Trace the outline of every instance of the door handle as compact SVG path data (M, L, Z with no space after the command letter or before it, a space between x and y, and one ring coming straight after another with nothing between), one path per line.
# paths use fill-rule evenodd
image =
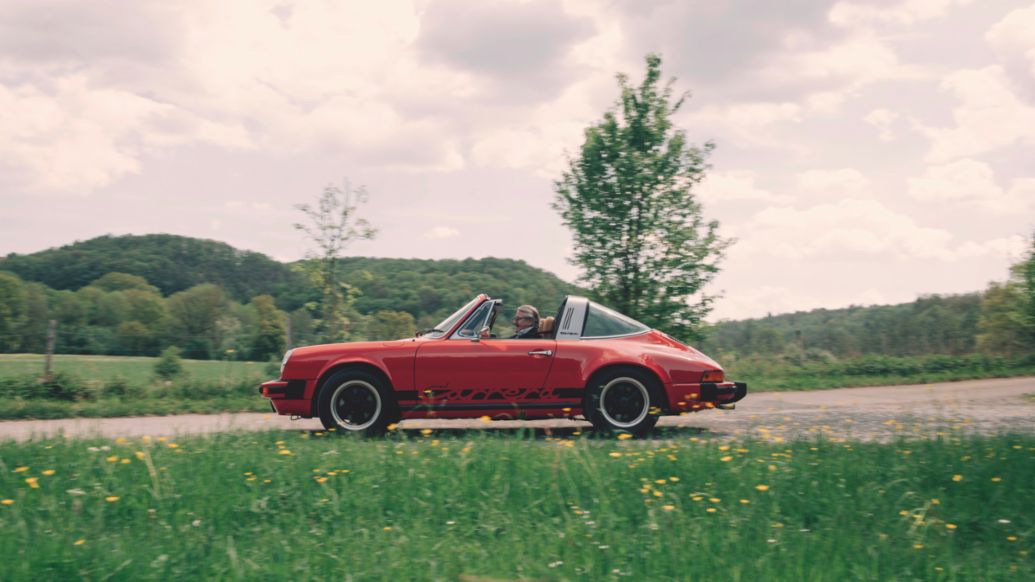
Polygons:
M528 355L533 356L546 356L548 357L553 355L553 350L533 350L528 352Z

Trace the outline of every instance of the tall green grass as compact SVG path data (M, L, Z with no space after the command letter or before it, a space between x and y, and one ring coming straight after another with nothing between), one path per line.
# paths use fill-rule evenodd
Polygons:
M1035 355L1012 357L972 354L958 356L938 355L916 356L892 356L870 355L846 359L828 359L816 361L772 356L729 357L721 360L729 378L746 381L754 391L785 391L829 389L827 388L912 384L1035 375Z
M778 445L754 441L714 441L678 435L663 441L540 438L487 432L448 434L410 431L371 442L319 433L258 433L175 440L89 441L55 440L0 444L0 546L5 579L257 579L452 580L464 575L553 580L611 579L662 580L1035 579L1035 503L1035 438L1028 436L973 437L876 444L805 442Z
M43 356L19 354L15 355L0 355L0 419L128 416L132 415L250 411L269 411L269 405L258 396L257 388L260 382L276 374L267 364L251 362L223 362L188 360L183 361L185 373L169 381L156 378L152 372L156 358L97 356L55 356L54 373L50 379L42 379Z

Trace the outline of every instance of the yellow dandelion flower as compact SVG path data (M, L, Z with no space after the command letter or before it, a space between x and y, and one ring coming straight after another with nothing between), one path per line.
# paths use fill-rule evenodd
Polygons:
M168 440L168 438L163 436L157 438L157 440L160 442L164 442Z
M1002 478L997 476L991 478L991 481L997 483L1002 481Z
M120 498L119 496L107 496L105 499L106 502L111 503L117 502Z
M777 466L771 464L769 465L768 466L768 471L772 472L776 472L778 470Z
M905 517L909 515L909 512L906 510L900 510L899 515L903 517Z
M707 514L708 513L714 513L717 511L716 508L712 507L710 507L706 509Z
M26 466L21 466L14 469L14 473L19 473L28 471L30 467Z
M957 529L957 525L952 523L946 523L945 525L946 529L950 530L954 530Z
M140 451L136 451L134 454L137 459L140 460L144 460L146 456L144 452Z
M169 448L175 449L179 447L179 445L178 444L174 442L171 442L166 445Z
M666 511L671 511L675 509L675 506L673 505L664 505L663 504L662 509Z
M628 433L621 433L623 434L619 434L617 438L620 440L625 440L633 438L633 435L632 435Z
M282 449L278 451L278 455L283 455L288 456L293 454L290 450L286 449Z
M692 501L697 502L699 502L703 500L703 497L698 495L691 495L691 497Z
M120 462L125 465L126 464L130 464L131 462L132 461L128 458L122 458Z
M658 479L654 481L656 482L654 483L663 485L667 483L667 480L665 479Z
M716 497L712 497L708 500L712 503L720 503L721 501L721 499Z
M121 437L118 437L113 441L117 444L125 444L128 440L124 437L119 436Z
M719 460L722 462L727 462L731 461L733 457L728 455L724 456Z
M151 439L151 437L146 435L141 438L142 442L146 443L150 443Z
M653 496L657 497L661 497L663 495L662 492L656 490L654 491L653 492Z
M1006 539L1011 542L1016 542L1018 539L1018 537L1014 535L1011 535L1006 537ZM6 499L5 502L7 501Z
M919 550L924 548L924 544L920 543L914 543L913 546L914 549Z
M485 424L489 424L491 422L491 418L486 415L482 415L479 420L483 423Z
M618 452L613 452L609 453L609 456L613 458L618 458L622 456L622 453Z
M940 505L940 499L936 498L932 498L929 502L933 505Z
M110 463L115 463L119 461L120 457L117 455L114 455L106 457L106 461Z
M420 431L421 435L426 436L431 435L433 431L432 429L423 429Z
M383 531L387 532L392 531L392 527L390 526L385 526L384 528L383 526Z
M764 492L769 490L769 486L764 484L759 484L755 486L756 491Z
M3 499L0 503L0 504L5 505L12 505L16 502L12 499Z
M317 477L316 480L318 483L322 484L327 482L329 478L325 477Z
M740 499L739 501L740 503L745 505L750 504L750 500L746 499Z
M680 481L679 477L674 476L670 476L669 479L670 482L678 482Z
M266 479L262 481L264 482L262 483L266 484L270 484L271 482L271 480L270 479Z
M25 482L31 487L29 488L35 489L39 488L38 482L38 478L34 477L30 477L25 479Z
M963 481L964 477L960 474L956 474L952 476L952 481L957 482Z
M387 426L387 430L391 431L395 431L398 427L398 424L396 423L392 423Z
M84 545L86 542L86 540L84 539L77 539L73 544L73 545L78 546Z
M731 448L730 445L723 445L718 448L721 451L727 451Z
M56 471L52 469L48 469L41 472L41 474L45 476L50 476L55 475Z

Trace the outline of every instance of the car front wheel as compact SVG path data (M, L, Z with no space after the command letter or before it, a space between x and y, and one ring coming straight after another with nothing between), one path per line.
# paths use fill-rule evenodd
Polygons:
M394 403L382 380L373 374L362 371L343 370L332 375L324 384L319 396L318 409L321 422L326 429L338 432L359 434L370 436L383 433L394 416Z
M654 427L658 419L657 411L659 404L656 395L656 381L646 373L635 369L623 369L606 373L594 379L589 389L588 418L597 430L608 431L625 431L636 434L642 434Z

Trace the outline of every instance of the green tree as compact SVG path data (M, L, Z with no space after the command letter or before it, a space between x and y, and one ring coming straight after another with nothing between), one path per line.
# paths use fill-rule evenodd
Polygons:
M220 287L210 284L202 284L172 295L168 301L168 309L170 316L170 332L176 343L187 347L184 352L187 357L206 359L211 358L214 351L220 347L221 334L217 324L225 314L228 306L226 296Z
M618 75L621 96L613 109L605 113L603 120L588 128L578 158L569 161L569 168L555 184L556 194L554 206L574 235L574 264L582 269L581 277L598 300L651 326L665 329L684 339L699 338L702 319L709 311L713 297L702 294L702 289L718 271L717 265L729 241L719 238L717 221L705 222L693 189L702 179L707 168L706 159L714 146L709 142L700 147L689 144L684 130L675 128L671 119L686 100L686 93L672 99L672 82L661 83L661 57L648 54L646 76L638 87L631 86L626 76Z
M159 378L165 380L170 380L182 374L184 372L179 347L171 346L162 351L160 358L155 362L154 369L155 375Z
M26 320L28 309L27 297L24 284L20 278L13 274L5 272L0 272L0 352L12 351L18 348L22 342L19 332Z
M372 239L377 232L365 219L358 217L358 207L366 202L367 194L364 187L353 189L347 181L343 189L333 184L325 187L315 206L303 203L295 207L307 217L308 222L294 224L295 228L305 233L317 248L317 252L311 252L301 264L301 269L313 285L321 291L321 298L318 305L313 306L319 315L315 322L319 340L326 342L339 341L348 338L350 321L348 315L355 298L355 290L342 278L340 264L345 249L356 240Z
M154 293L159 293L158 288L149 284L147 280L143 277L125 273L115 272L111 272L104 275L91 283L90 286L97 287L109 292L120 291L136 290Z
M365 334L368 340L394 340L413 336L416 330L416 324L412 315L408 312L390 311L378 311L366 319Z
M256 316L256 320L250 340L250 355L253 360L265 360L283 353L285 348L286 341L285 314L276 308L273 297L266 295L261 295L252 299L250 305Z

